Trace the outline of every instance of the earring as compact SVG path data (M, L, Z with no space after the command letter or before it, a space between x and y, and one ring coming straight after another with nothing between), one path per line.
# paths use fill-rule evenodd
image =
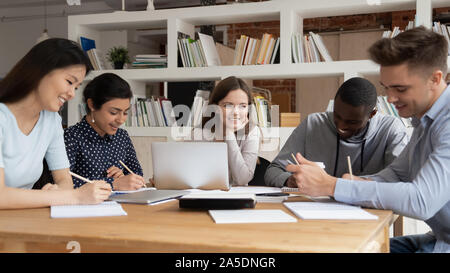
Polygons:
M94 117L93 112L91 112L92 122L93 123L95 123L95 121Z

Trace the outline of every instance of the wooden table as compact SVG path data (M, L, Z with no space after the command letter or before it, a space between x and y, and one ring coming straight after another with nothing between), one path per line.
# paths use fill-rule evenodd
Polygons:
M153 206L130 204L122 204L128 216L61 219L50 219L50 208L15 210L0 210L0 252L70 252L74 245L76 251L87 252L230 252L234 253L253 252L389 252L389 227L394 219L391 211L367 209L369 212L379 216L379 220L300 220L296 223L240 224L215 224L207 211L198 211L179 209L177 200ZM281 209L296 217L280 203L258 203L255 209ZM299 201L291 198L290 201Z

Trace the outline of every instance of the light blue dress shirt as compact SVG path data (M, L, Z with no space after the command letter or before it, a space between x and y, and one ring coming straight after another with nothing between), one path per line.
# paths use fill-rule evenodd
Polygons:
M398 158L389 166L376 174L368 177L376 182L367 182L338 179L336 184L334 196L337 201L381 209L389 209L398 214L425 221L431 228L437 241L433 252L450 252L450 111L450 86L448 86L438 99L420 120L413 118L414 129L410 141Z
M65 148L61 118L57 112L42 111L36 124L28 136L24 134L19 128L15 117L5 104L0 103L0 168L4 168L5 180L5 185L10 187L31 189L33 185L41 176L43 169L43 160L45 156L50 170L56 170L68 168L70 167Z

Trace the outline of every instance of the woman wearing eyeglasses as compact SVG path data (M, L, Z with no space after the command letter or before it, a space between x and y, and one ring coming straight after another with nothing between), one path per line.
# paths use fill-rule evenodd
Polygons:
M214 89L210 97L206 114L212 116L203 119L203 139L210 141L223 141L227 143L228 155L228 161L230 177L230 185L235 186L242 186L247 185L253 178L258 157L260 134L256 122L254 106L250 89L242 79L231 76L221 81Z

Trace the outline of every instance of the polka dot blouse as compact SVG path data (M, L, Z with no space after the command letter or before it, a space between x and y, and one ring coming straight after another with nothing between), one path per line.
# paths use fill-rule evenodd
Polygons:
M135 174L143 175L142 169L137 159L135 150L128 133L124 130L119 128L114 135L106 135L102 137L89 125L84 117L80 122L64 130L64 138L71 171L91 180L104 180L112 185L114 178L107 178L107 171L110 167L115 166L121 169L125 175L129 174L127 170L119 163L119 160L123 161ZM85 182L73 177L74 187L76 188L82 186Z

